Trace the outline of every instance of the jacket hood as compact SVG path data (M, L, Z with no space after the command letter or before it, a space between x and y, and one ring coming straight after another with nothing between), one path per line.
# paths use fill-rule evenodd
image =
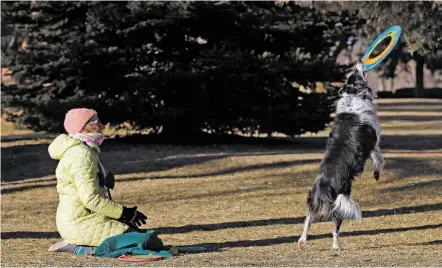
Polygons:
M68 149L78 145L81 144L81 141L74 139L70 137L66 134L62 134L53 140L53 141L49 146L48 151L51 158L56 160L60 160Z

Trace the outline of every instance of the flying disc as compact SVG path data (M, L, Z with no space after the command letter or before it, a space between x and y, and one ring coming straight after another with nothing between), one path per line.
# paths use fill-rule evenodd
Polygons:
M164 258L164 257L156 255L148 254L146 255L124 255L120 256L117 258L119 261L128 262L146 262L160 260Z
M401 27L396 25L397 26L392 26L385 31L379 36L377 38L370 46L367 50L362 59L364 65L363 70L364 72L369 70L373 68L385 59L388 55L393 49L399 40L401 33ZM370 57L372 53L375 49L382 41L389 37L391 38L390 42L386 48L378 55L374 57Z

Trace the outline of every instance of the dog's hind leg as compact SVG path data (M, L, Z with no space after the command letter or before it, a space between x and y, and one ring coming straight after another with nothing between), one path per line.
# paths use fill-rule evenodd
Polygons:
M306 245L307 241L308 234L311 226L312 220L311 215L310 217L310 212L308 212L305 220L304 225L303 233L299 240L298 239L298 244L300 248L302 248Z
M374 149L371 153L371 155L373 162L374 173L373 174L374 178L377 180L381 177L385 161L384 160L383 156L379 147L379 145L376 145Z
M340 227L342 223L343 220L335 217L333 220L334 225L333 234L333 240L332 249L340 249L339 236Z

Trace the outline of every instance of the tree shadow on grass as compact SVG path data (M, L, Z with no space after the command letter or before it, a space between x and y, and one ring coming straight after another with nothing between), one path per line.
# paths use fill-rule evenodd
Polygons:
M442 105L437 105L439 106L434 106L434 108L429 107L423 108L409 107L405 106L398 108L392 108L387 106L384 108L380 108L379 111L384 112L442 112Z
M1 194L8 194L18 192L26 191L35 189L50 188L54 188L56 187L56 183L52 183L48 184L42 184L44 185L39 184L29 185L14 187L3 189L2 187L1 191Z
M44 133L31 133L27 134L11 135L6 136L2 136L1 139L2 143L10 143L20 141L38 140L41 139L54 139L56 136L52 134Z
M381 140L381 150L393 149L396 150L423 150L442 149L442 140L441 135L405 135L401 136L395 135L382 135Z
M442 102L433 103L417 102L415 103L382 103L378 104L378 111L381 112L438 112L442 112Z
M381 143L380 145L381 151L386 150L415 150L419 151L424 150L431 150L442 149L442 140L441 135L381 135ZM305 144L311 144L310 150L324 150L326 145L327 137L301 137L297 139L301 142L305 142Z
M417 116L407 115L380 115L379 118L381 122L386 121L393 121L391 120L400 121L408 121L419 122L426 121L428 122L433 121L437 121L442 120L442 116L421 116L415 115Z
M411 245L421 246L420 245L422 246L423 244L423 246L428 245L442 245L442 240L436 240L432 241L425 242L419 243L415 243Z
M435 188L442 189L442 179L438 180L429 181L414 183L408 184L403 186L391 187L390 188L381 190L381 192L405 192L418 190L422 191L429 190L434 190Z
M35 178L47 176L55 173L57 162L49 158L48 151L48 145L44 144L33 144L31 145L26 145L7 147L1 148L2 157L1 158L1 167L2 165L1 176L2 182L17 181L23 180L27 178Z
M383 110L382 108L394 107L398 107L417 106L429 106L437 108L442 108L442 102L427 102L417 101L415 102L395 102L383 103L379 103L378 106L379 106L381 111Z
M15 232L1 232L1 239L54 239L61 238L58 232L43 232L23 231L19 231Z
M390 170L394 172L392 179L400 180L402 181L408 178L415 177L421 177L442 174L442 167L437 167L436 165L432 165L429 161L442 161L442 159L432 158L431 157L424 159L416 158L389 157L391 158L386 158L386 162L385 167ZM400 191L400 187L396 189L392 187L395 191ZM382 182L387 182L385 181L379 181Z
M51 177L47 176L49 177L44 177L36 179L28 180L26 179L18 181L8 181L6 185L10 186L11 185L20 185L32 183L37 183L52 182L56 182L56 177L54 176Z

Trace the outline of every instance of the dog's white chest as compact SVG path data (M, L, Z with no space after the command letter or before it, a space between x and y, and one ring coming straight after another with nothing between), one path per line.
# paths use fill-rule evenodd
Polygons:
M374 128L378 137L380 136L380 129L379 122L377 116L375 107L371 101L367 99L363 99L350 95L344 94L344 96L339 100L336 111L337 114L345 113L349 113L358 115L362 123L368 124Z

